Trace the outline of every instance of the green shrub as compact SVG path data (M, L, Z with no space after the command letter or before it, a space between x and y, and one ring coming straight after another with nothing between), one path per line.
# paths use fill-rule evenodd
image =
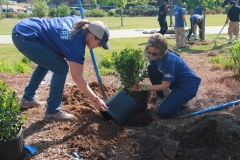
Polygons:
M114 65L116 72L114 75L119 79L123 88L127 88L132 86L144 80L145 74L146 76L147 71L146 66L147 68L147 58L145 58L142 54L142 53L141 49L137 49L125 48L118 53L118 52L113 52L112 54Z
M31 16L39 17L41 18L46 16L47 14L48 16L49 7L47 3L48 3L48 0L44 1L40 0L35 0L33 1L34 3L34 9L32 14L34 14Z
M116 15L116 11L114 10L109 10L108 12L108 16L115 16Z
M240 74L240 42L238 42L234 44L235 45L231 47L230 50L230 60L232 61L233 65L233 69L236 74L237 71L237 74Z
M71 10L70 13L70 15L76 15L77 14L76 10Z
M104 55L99 64L105 68L108 68L109 69L114 67L114 64L113 59L110 55L106 54L107 55Z
M31 63L31 59L30 61L27 57L24 56L21 60L22 63L29 64Z
M57 16L62 17L69 16L70 14L70 9L68 5L67 7L67 5L62 3L61 5L57 7Z
M11 140L17 138L17 134L18 134L20 129L23 124L24 120L27 118L26 115L22 116L19 116L20 108L21 107L17 105L18 98L15 92L10 88L2 81L0 81L0 142L3 142Z
M86 17L106 17L107 16L107 12L103 11L105 10L99 9L92 9L94 10L85 11L85 13L84 13Z
M28 14L24 13L21 13L17 14L17 16L19 19L23 19L28 17Z
M0 73L31 73L29 72L33 69L31 69L31 64L33 63L28 64L20 62L14 62L4 61L0 61Z
M57 11L56 8L51 8L49 11L48 15L51 17L55 17L57 15Z

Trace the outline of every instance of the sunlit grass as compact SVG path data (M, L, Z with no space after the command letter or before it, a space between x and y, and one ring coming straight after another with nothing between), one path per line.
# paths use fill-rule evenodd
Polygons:
M110 30L127 29L142 29L155 28L159 28L159 24L157 20L157 16L153 17L124 17L123 20L123 26L121 26L121 18L119 17L84 17L90 21L101 21L105 22L108 26ZM19 19L10 19L6 18L2 20L0 20L0 35L7 35L11 34L13 26L21 20ZM223 26L225 22L223 19L227 19L225 14L219 14L217 15L207 15L206 18L206 26ZM186 15L186 19L188 24L188 27L190 27L190 23L189 18L190 20L190 15ZM167 16L168 25L170 25L170 18L171 17ZM173 18L173 23L174 21L174 16Z
M99 63L104 55L111 55L113 51L117 51L118 52L123 49L127 47L136 49L139 48L143 50L148 39L147 37L143 37L139 38L140 37L136 38L126 38L112 39L110 40L111 48L110 50L105 50L101 48L98 48L94 49L94 54L97 61ZM220 49L220 50L228 46L227 44L227 40L223 39L216 39L216 46L213 42L213 41L216 36L217 35L206 35L205 40L209 43L206 45L187 45L187 48L183 49L178 49L175 47L176 43L175 38L171 37L167 38L169 45L170 48L181 54L196 53L194 54L202 53L209 50L213 50ZM0 45L0 61L18 62L21 61L24 56L17 50L13 44L10 44L6 45ZM86 52L85 57L87 58L91 58L91 56L88 48L86 48ZM109 72L110 71L103 70L103 72ZM220 36L226 36L228 35L224 34ZM103 76L104 74L101 73Z

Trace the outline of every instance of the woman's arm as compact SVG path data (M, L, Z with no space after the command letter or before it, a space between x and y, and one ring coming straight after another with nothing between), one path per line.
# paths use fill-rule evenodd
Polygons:
M171 83L172 82L166 81L162 81L162 84L152 85L147 85L146 88L148 91L163 91L168 89Z
M95 107L100 111L106 111L104 110L108 108L107 107L106 105L103 101L103 100L98 97L89 86L87 82L85 80L83 76L83 65L75 62L69 61L70 70L72 77L74 81L77 85L79 89L95 103Z

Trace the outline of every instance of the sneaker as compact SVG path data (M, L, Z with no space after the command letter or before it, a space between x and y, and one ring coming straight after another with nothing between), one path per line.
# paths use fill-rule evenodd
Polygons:
M59 110L58 111L52 114L45 114L44 118L43 120L47 122L56 121L62 121L71 120L75 119L75 116L66 112Z
M25 109L33 107L37 107L47 104L43 101L39 101L35 99L33 101L29 101L25 100L22 99L20 102L20 107Z
M232 44L233 43L232 40L229 40L228 44Z

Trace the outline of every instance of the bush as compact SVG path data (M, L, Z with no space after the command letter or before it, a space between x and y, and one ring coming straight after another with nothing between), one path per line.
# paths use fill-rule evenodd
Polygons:
M19 19L23 19L28 17L28 14L24 13L21 13L17 14L17 16Z
M123 88L127 88L132 86L142 81L143 81L144 78L147 72L147 68L146 70L147 64L147 58L146 58L142 55L142 51L140 49L136 49L126 48L117 53L118 52L113 52L112 55L113 60L115 69L117 71L114 75L119 79Z
M0 81L0 142L3 142L11 140L16 138L18 133L22 126L24 121L27 117L24 115L25 116L20 116L18 115L20 111L20 106L17 105L18 98L15 92L13 92L11 88L10 88L2 81Z
M62 3L61 5L57 7L57 16L62 17L69 16L70 14L70 9L68 5L67 7L67 5Z
M32 69L31 68L32 63L14 62L4 61L0 61L0 73L30 73Z
M116 15L116 11L114 10L109 10L108 12L108 16L115 16Z
M55 17L57 15L57 11L56 8L51 8L49 11L48 15L51 17Z
M92 9L94 10L85 11L85 16L88 17L106 17L107 16L107 12L103 11L105 10L99 9Z
M47 14L48 16L49 7L47 3L49 2L46 1L38 0L34 0L34 6L33 15L30 16L40 17L41 18L46 16Z
M99 64L103 66L104 67L109 69L114 67L114 65L113 58L109 55L105 54L107 55L104 55L104 56L100 62Z
M230 58L233 63L234 74L235 73L240 74L240 42L236 42L238 43L234 44L234 46L230 48Z

